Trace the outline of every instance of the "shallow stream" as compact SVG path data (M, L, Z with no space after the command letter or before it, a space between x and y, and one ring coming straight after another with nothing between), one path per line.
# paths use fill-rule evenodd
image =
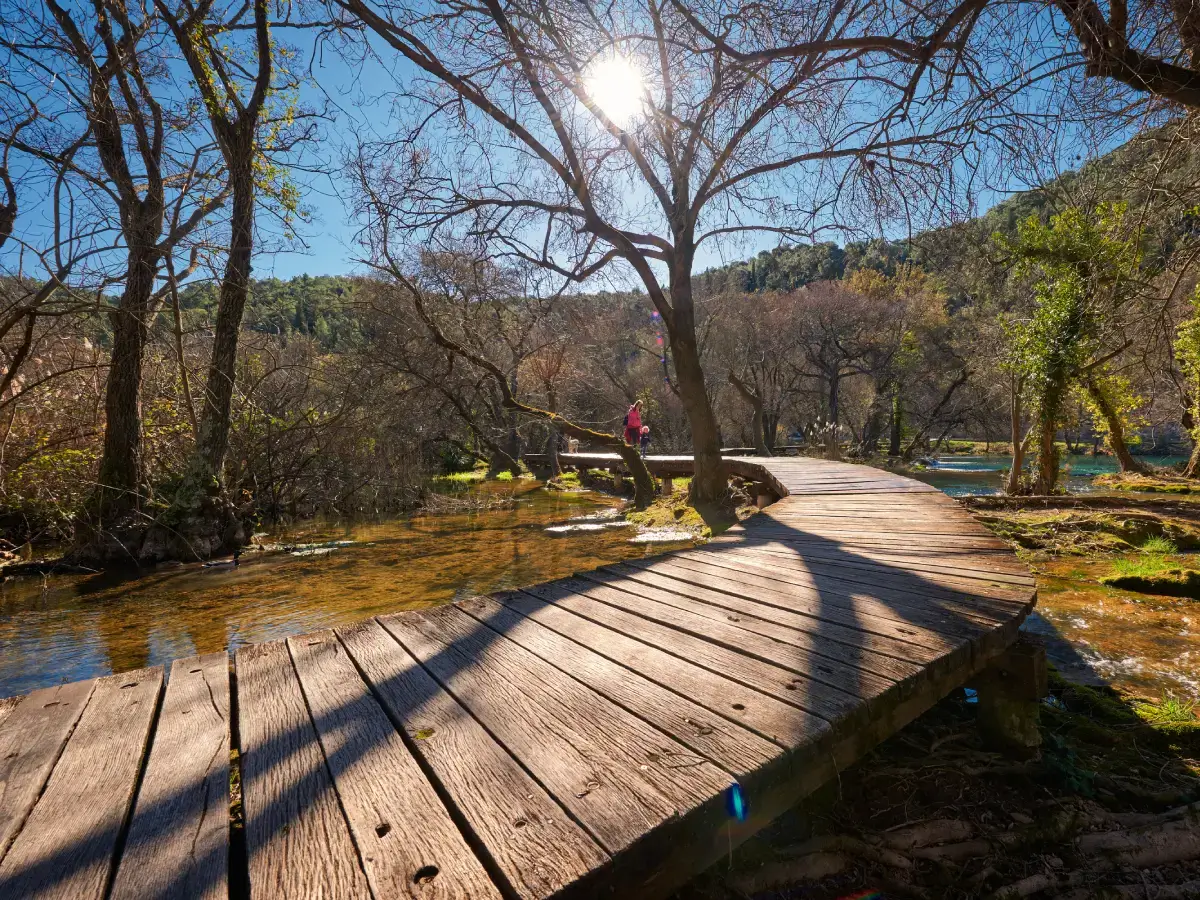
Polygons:
M10 579L0 584L0 697L21 694L38 687L167 662L175 658L349 624L377 614L432 605L459 597L537 583L621 560L658 553L682 544L634 544L630 528L605 528L605 516L619 501L599 494L550 492L531 480L507 483L491 482L471 490L514 495L510 507L349 523L313 522L261 536L260 540L292 548L269 553L248 552L237 567L189 565L161 568L138 577L110 575Z

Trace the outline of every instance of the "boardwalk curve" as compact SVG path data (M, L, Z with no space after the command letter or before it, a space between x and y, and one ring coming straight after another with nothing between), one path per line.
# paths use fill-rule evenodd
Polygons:
M38 691L0 703L0 897L127 898L435 898L664 897L1006 652L1035 601L1034 579L1012 554L955 502L929 486L877 469L808 458L727 459L730 471L766 485L781 500L703 547L615 565L553 582L239 650L175 661L165 682L161 666ZM231 753L238 773L243 827L229 828ZM655 457L651 468L666 475L686 472L688 457ZM583 454L562 458L573 466L616 465L612 458Z

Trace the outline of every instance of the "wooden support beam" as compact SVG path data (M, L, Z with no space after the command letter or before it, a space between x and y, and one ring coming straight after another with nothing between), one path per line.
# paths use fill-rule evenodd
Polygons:
M976 678L971 685L978 693L978 723L987 744L999 751L1020 758L1032 756L1041 745L1039 714L1041 700L1049 692L1045 648L1028 635L1022 635L995 663Z
M668 475L664 475L661 479L661 496L671 496L674 490L673 478Z

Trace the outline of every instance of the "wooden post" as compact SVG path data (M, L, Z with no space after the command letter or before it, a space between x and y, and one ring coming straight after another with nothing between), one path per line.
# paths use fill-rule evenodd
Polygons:
M673 478L669 475L663 475L661 481L661 496L670 496L673 492L674 488L673 483Z
M1039 721L1040 702L1048 692L1048 679L1045 650L1042 645L1023 633L1014 644L993 665L978 676L972 683L978 694L978 722L986 743L998 751L1020 758L1027 758L1036 753L1041 744Z

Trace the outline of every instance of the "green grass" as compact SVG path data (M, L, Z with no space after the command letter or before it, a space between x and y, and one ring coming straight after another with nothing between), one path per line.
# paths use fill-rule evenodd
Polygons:
M1138 704L1136 711L1140 719L1154 725L1197 724L1197 700L1184 700L1167 694L1159 704L1155 704L1147 702Z
M486 475L486 471L477 469L469 471L452 473L436 476L433 481L445 483L454 483L463 484L479 482L484 480Z
M1148 538L1142 545L1140 549L1143 553L1172 555L1178 553L1178 547L1172 540L1164 536L1159 535Z
M502 482L512 482L514 477L511 471L502 471L496 475L496 480Z

